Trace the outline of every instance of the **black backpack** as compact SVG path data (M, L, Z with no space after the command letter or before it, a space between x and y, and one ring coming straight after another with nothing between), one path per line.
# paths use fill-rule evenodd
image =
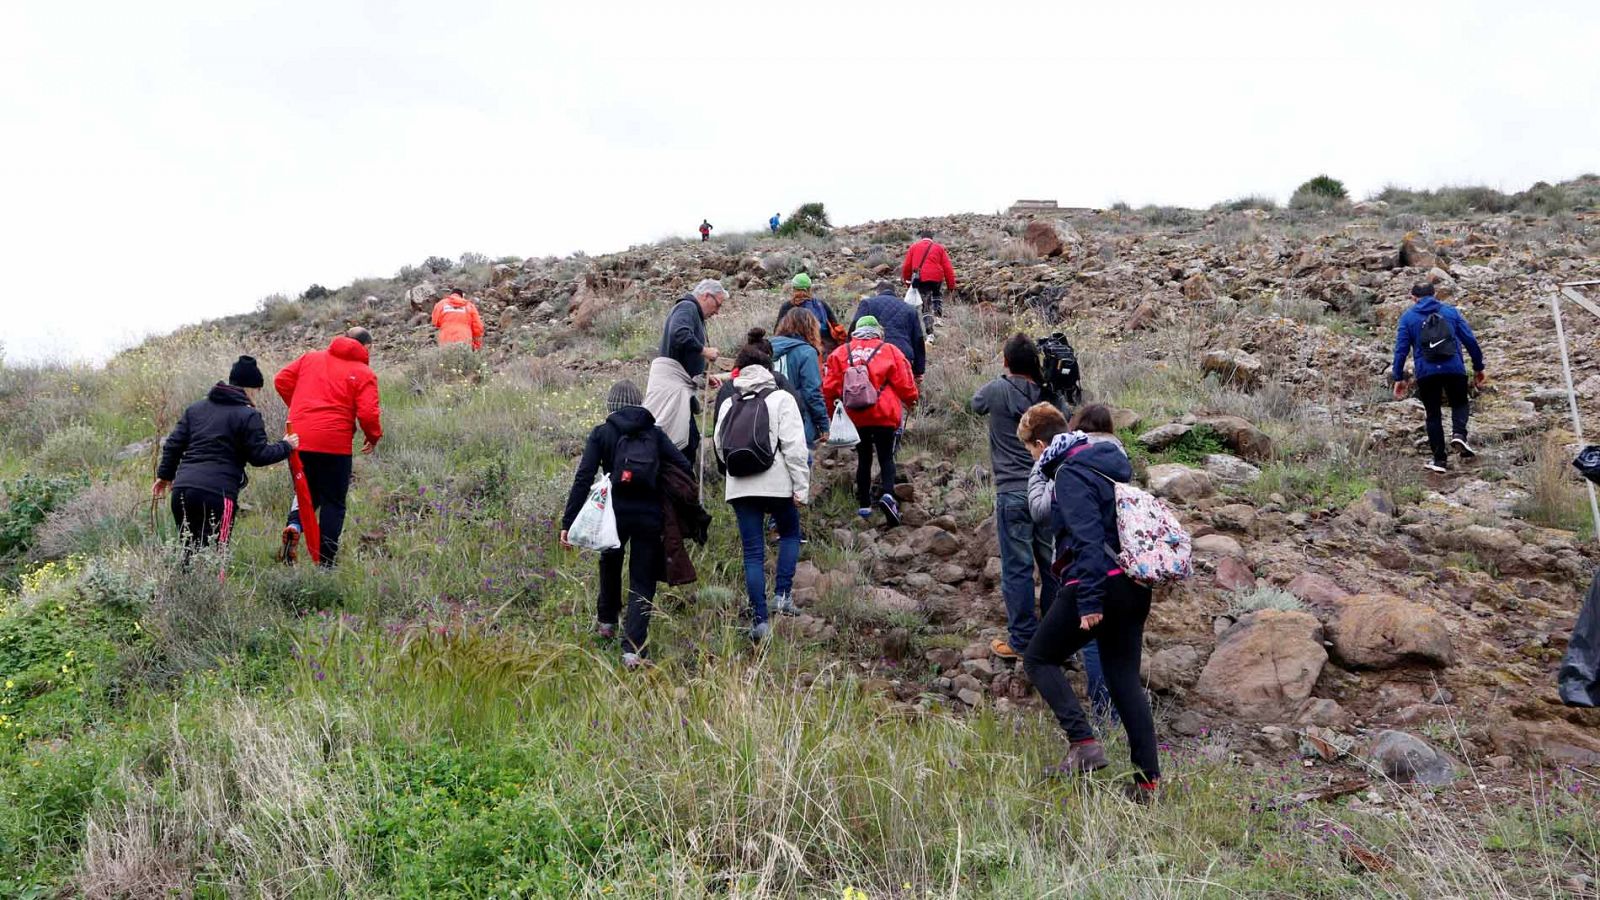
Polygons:
M1037 345L1041 353L1042 372L1045 383L1041 386L1057 401L1057 405L1076 406L1082 400L1081 373L1074 349L1063 333L1057 331L1048 337L1040 340Z
M1459 344L1451 321L1436 311L1430 314L1424 322L1419 334L1420 352L1425 360L1435 363L1444 363L1460 358Z
M772 442L769 412L765 400L776 388L766 388L759 391L736 394L720 426L719 455L726 473L735 477L747 477L757 475L770 469L776 460L776 449Z
M640 431L621 434L615 446L612 462L613 487L618 493L637 494L652 492L656 489L660 467L660 458L658 445L653 428Z

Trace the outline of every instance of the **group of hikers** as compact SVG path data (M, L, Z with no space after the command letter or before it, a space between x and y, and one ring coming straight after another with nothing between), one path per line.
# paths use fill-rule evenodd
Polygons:
M724 354L708 342L707 327L729 298L717 280L705 278L670 308L645 390L625 379L610 386L605 419L588 435L561 519L560 542L572 547L569 533L602 477L609 480L616 543L599 553L594 632L605 641L619 638L624 668L645 666L650 651L649 624L658 583L683 584L696 580L686 544L706 541L712 518L702 505L707 464L715 464L741 540L749 640L769 640L772 615L794 614L793 579L805 540L801 512L812 500L816 452L828 445L854 448L856 515L892 528L901 524L896 457L911 409L920 401L926 353L923 317L885 281L845 319L814 294L811 278L803 272L792 280L770 337L763 327L748 330L725 379L711 368ZM974 393L971 410L987 418L1006 635L990 643L994 655L1019 661L1071 743L1062 771L1082 775L1109 762L1063 670L1081 652L1089 700L1102 721L1122 723L1136 775L1125 788L1136 801L1152 797L1160 775L1152 714L1139 677L1143 631L1153 595L1148 582L1125 570L1118 497L1134 473L1107 406L1062 395L1046 375L1038 342L1018 332L1001 347L1003 373ZM319 527L317 562L332 566L338 555L357 424L369 454L382 436L377 379L369 365L370 332L358 326L278 371L272 385L288 407L287 435L273 443L254 404L266 381L253 357L242 356L205 398L186 409L163 445L153 496L171 491L171 509L186 548L227 540L246 468L292 459ZM1460 311L1439 302L1431 282L1412 288L1416 302L1399 320L1392 375L1397 399L1405 395L1405 360L1415 354L1418 393L1426 409L1431 470L1446 471L1449 449L1468 457L1466 349L1481 385L1483 353ZM955 280L944 249L930 240L908 253L902 286L920 284L929 299ZM298 498L282 531L281 558L293 563L304 527ZM766 563L769 534L776 537L776 565L769 592ZM1443 436L1442 406L1452 405L1452 438ZM708 448L699 420L712 415ZM702 408L701 393L715 392L710 408Z

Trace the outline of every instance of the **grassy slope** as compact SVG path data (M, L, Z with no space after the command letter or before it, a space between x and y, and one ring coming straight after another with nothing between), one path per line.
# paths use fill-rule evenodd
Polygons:
M871 691L841 648L877 623L837 599L839 643L813 644L787 634L755 652L738 631L737 550L725 506L701 563L699 592L664 591L653 634L660 666L639 676L620 672L613 650L590 639L592 561L556 547L553 525L581 439L598 419L607 376L521 371L470 378L406 378L398 360L380 359L388 436L379 455L358 461L345 559L335 574L276 568L270 557L287 498L282 471L256 474L222 585L205 559L185 578L156 534L124 527L140 512L148 458L112 462L106 450L48 438L77 421L118 442L145 437L157 398L194 397L232 351L197 332L118 361L112 373L6 372L37 380L38 436L8 435L0 474L89 464L101 480L64 542L79 554L26 576L0 603L0 891L46 897L65 884L92 896L732 896L1002 897L1515 895L1557 892L1570 871L1594 872L1596 810L1585 791L1535 787L1536 804L1471 812L1393 791L1384 806L1305 802L1296 793L1322 783L1316 770L1242 771L1206 738L1166 751L1167 795L1157 808L1131 807L1114 791L1119 770L1081 786L1043 776L1064 749L1047 716L910 714ZM944 346L929 377L930 403L911 451L962 447L962 465L981 459L979 424L959 411L991 360ZM1184 409L1179 384L1158 374L1123 379L1117 395ZM761 295L713 323L722 347L771 308ZM607 343L646 348L661 310L638 310ZM983 348L1013 323L965 321L949 332ZM836 566L852 561L817 528L809 553ZM838 512L849 503L832 494L817 507Z

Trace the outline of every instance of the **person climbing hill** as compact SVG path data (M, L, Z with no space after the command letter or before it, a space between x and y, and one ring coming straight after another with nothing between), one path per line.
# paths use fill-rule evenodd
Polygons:
M657 355L650 367L643 405L651 412L658 424L690 460L697 457L701 437L696 417L700 414L698 388L702 378L708 387L717 388L721 383L720 377L707 371L707 365L720 357L718 349L707 344L706 322L717 315L729 294L717 279L704 279L674 305L665 322Z
M232 365L227 381L214 384L205 398L187 407L163 443L151 496L159 500L171 488L171 511L185 546L185 560L192 548L228 540L239 493L248 482L244 466L266 467L284 461L301 440L293 433L278 441L268 441L261 415L254 406L265 379L254 358L245 354Z
M821 365L823 342L816 317L805 307L793 307L780 320L776 334L771 341L773 362L771 367L776 375L787 380L798 400L803 415L807 445L812 448L827 440L829 423L828 409L823 398Z
M644 664L654 594L664 569L663 502L668 466L676 469L687 478L693 478L690 463L656 423L636 385L626 380L614 383L606 397L607 418L590 432L574 476L561 522L560 543L569 547L569 530L579 514L599 471L607 472L613 484L613 505L621 547L600 553L595 632L603 639L614 638L623 608L622 575L625 554L628 564L628 590L622 640L622 662L626 668L636 668Z
M432 325L437 329L437 342L439 346L455 343L470 343L474 351L481 350L485 327L477 306L469 300L457 289L453 289L435 304L431 316Z
M280 559L292 564L302 529L301 515L316 514L320 532L319 563L331 567L337 558L346 512L346 500L352 473L352 443L358 423L364 437L362 453L372 454L383 435L378 380L369 363L370 331L358 326L335 338L326 350L305 353L280 371L274 378L274 387L289 409L288 426L300 439L299 455L309 487L313 509L309 511L292 506L283 532Z
M956 275L946 248L935 240L932 230L923 230L918 233L918 240L908 248L902 264L901 282L916 288L923 299L923 316L925 329L931 331L938 318L942 316L942 291L947 286L952 295L957 290Z
M896 479L895 456L898 432L904 421L905 411L919 400L919 389L910 364L898 347L884 339L884 328L874 316L859 317L851 340L834 351L828 358L823 378L823 393L828 409L841 402L860 435L856 478L857 512L863 519L871 517L874 504L882 509L890 526L898 526L901 520L898 502L894 494ZM875 454L879 464L879 480L875 490L872 479L872 465Z
M1484 385L1486 378L1484 356L1472 330L1457 308L1437 301L1432 282L1420 282L1410 290L1416 301L1401 317L1398 324L1391 375L1395 399L1403 399L1406 392L1405 364L1408 356L1415 356L1416 393L1426 410L1426 429L1432 458L1424 467L1437 474L1449 470L1448 449L1454 449L1464 458L1474 457L1477 451L1468 443L1469 401L1468 381L1461 353L1464 347L1472 361L1475 385ZM1452 414L1452 433L1447 447L1443 430L1442 406L1447 398Z
M772 234L776 235L780 226L780 215L775 212L769 221L769 227Z
M713 227L708 220L703 220L698 229L701 236L702 242L707 242Z
M926 364L926 346L922 320L916 310L895 294L892 284L885 280L876 285L875 294L861 300L852 318L851 332L858 328L863 317L871 317L878 321L887 341L896 347L909 362L914 375L918 380L923 376Z
M773 326L776 331L789 311L796 308L808 310L818 321L824 356L848 338L848 333L839 323L831 307L815 296L812 279L805 273L799 273L791 280L791 296L780 303Z

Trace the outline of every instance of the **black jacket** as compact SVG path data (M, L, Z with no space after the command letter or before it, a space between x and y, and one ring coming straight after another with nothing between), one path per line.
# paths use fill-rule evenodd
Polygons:
M642 406L625 407L613 413L589 435L568 497L561 524L563 530L569 529L586 501L597 474L601 469L611 475L617 443L621 436L649 430L656 435L660 470L659 479L669 466L676 466L688 473L692 473L692 467L668 436L656 426L654 416ZM662 523L661 491L649 494L614 493L614 509L620 526L659 529Z
M286 460L291 448L286 441L268 442L261 414L253 407L243 389L220 382L211 388L206 398L187 407L164 443L157 473L159 479L171 481L173 487L210 491L234 499L246 483L245 465L266 466Z
M853 334L860 319L868 315L876 317L885 331L884 340L901 350L911 364L913 374L919 378L924 374L926 364L925 349L925 338L921 316L918 311L893 294L879 294L862 300L854 313L849 330Z
M704 315L694 297L686 295L674 305L664 325L662 339L657 356L673 358L679 362L691 378L698 376L705 371L706 362L702 355L707 339Z

